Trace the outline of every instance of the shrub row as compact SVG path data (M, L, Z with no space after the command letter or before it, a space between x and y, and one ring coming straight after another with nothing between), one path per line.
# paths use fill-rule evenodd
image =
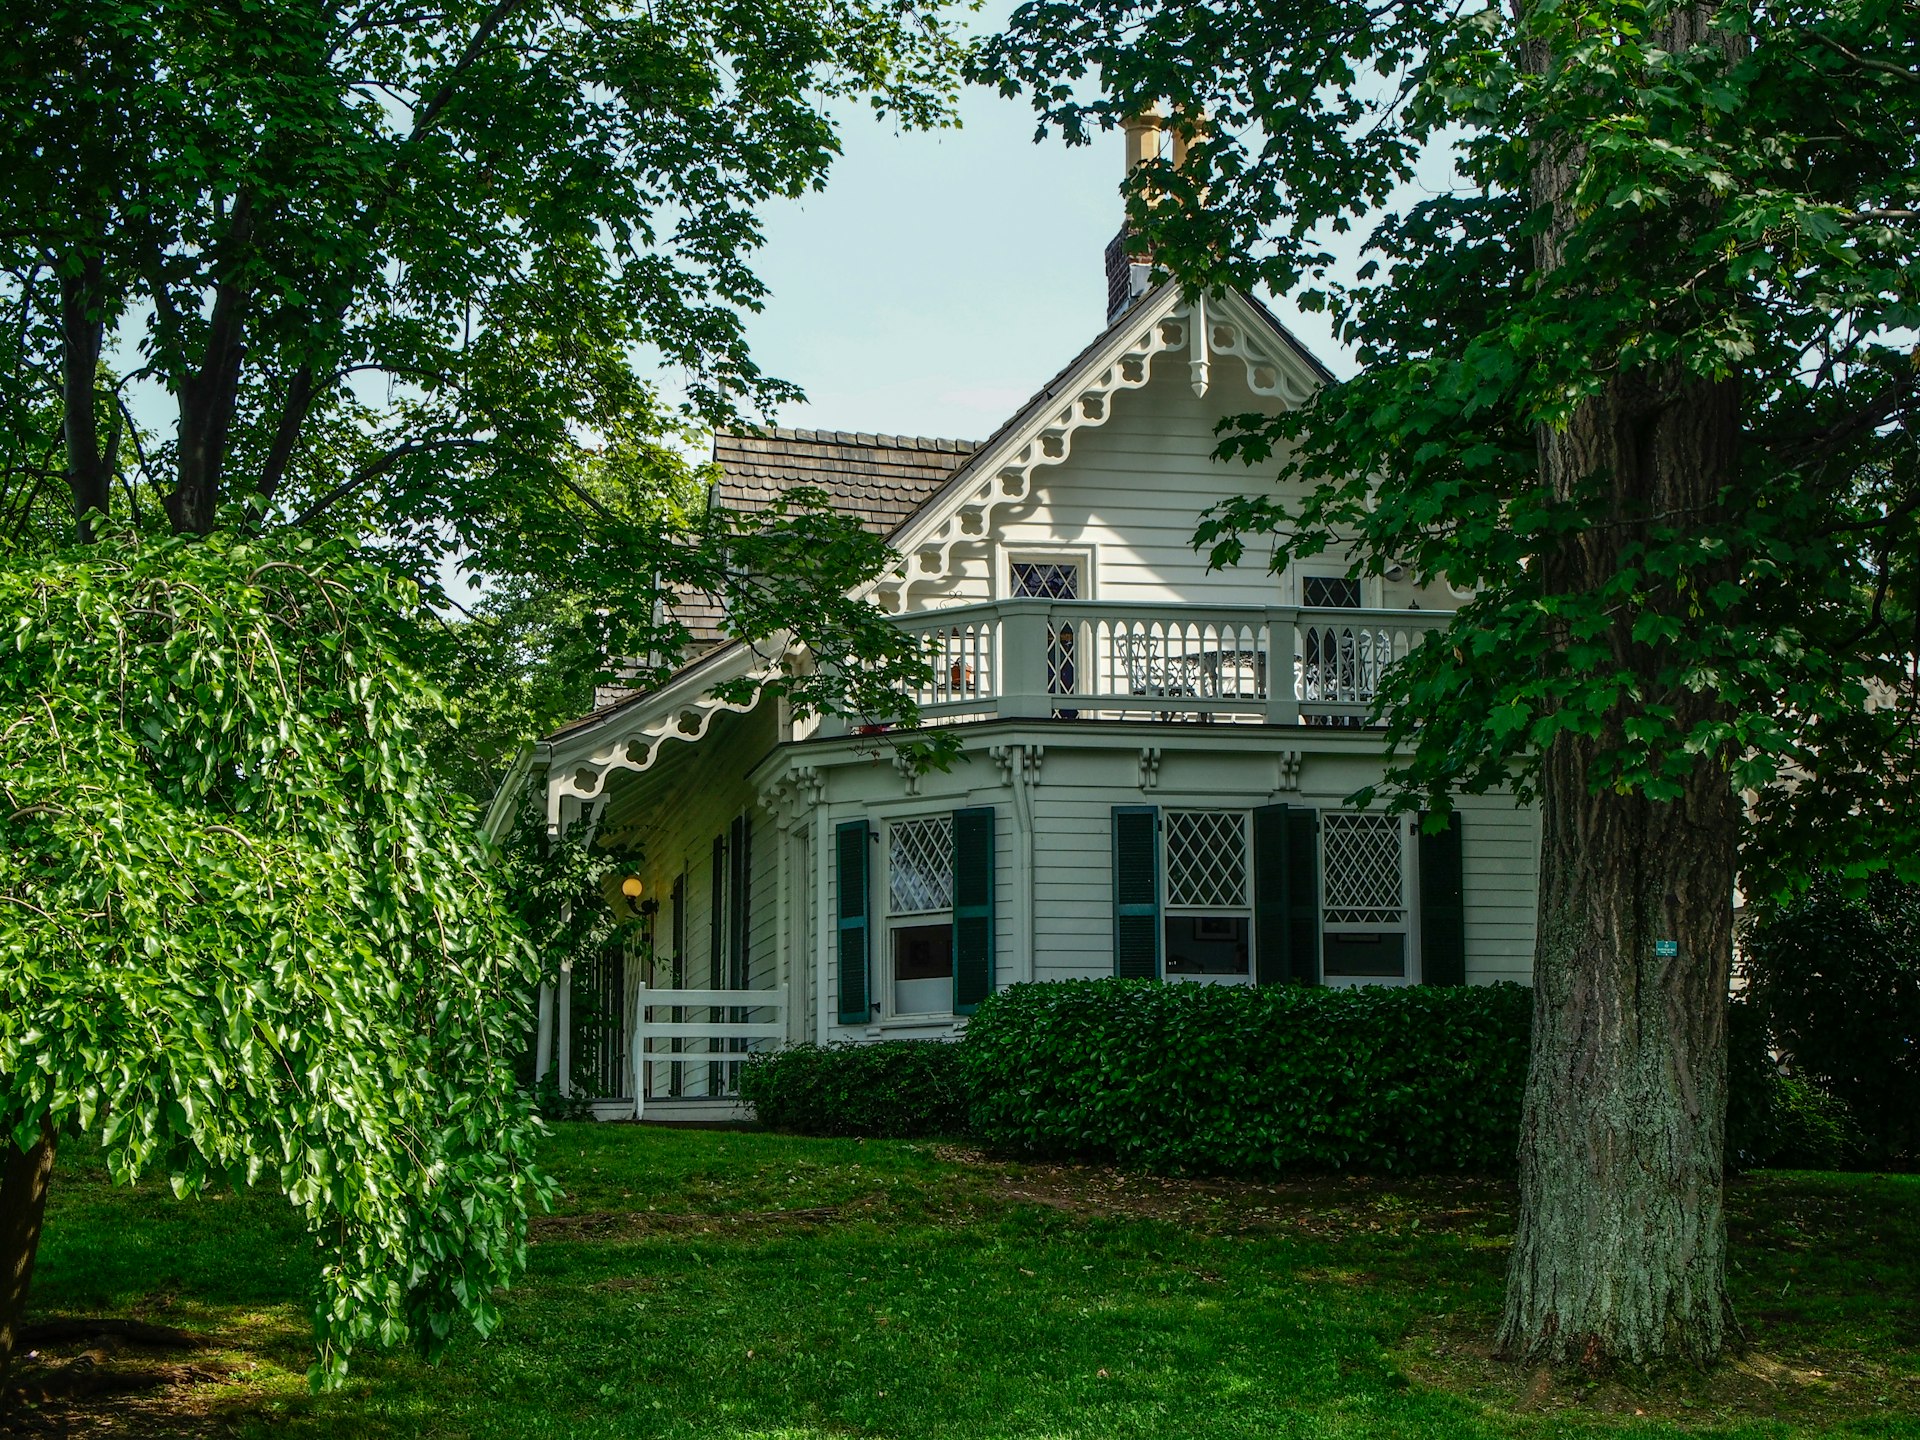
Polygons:
M983 1004L961 1042L910 1041L794 1047L750 1060L740 1090L764 1125L808 1134L903 1138L964 1133L995 1148L1029 1155L1107 1160L1163 1172L1263 1175L1293 1171L1508 1171L1513 1164L1527 1060L1532 995L1519 986L1338 991L1285 987L1258 990L1103 979L1014 986ZM1728 1160L1736 1167L1839 1168L1858 1161L1867 1146L1846 1108L1820 1087L1783 1071L1770 1053L1764 1018L1751 1003L1730 1006Z
M909 1136L969 1131L985 1144L1029 1154L1107 1159L1165 1171L1266 1174L1289 1170L1501 1170L1511 1166L1526 1060L1530 998L1519 986L1339 991L1285 987L1262 989L1098 980L1018 985L983 1003L961 1043L915 1042L795 1047L756 1058L744 1069L740 1090L764 1125L819 1135Z
M1526 1066L1532 997L1518 986L1337 990L1285 986L1258 989L1099 979L1016 986L981 1007L960 1047L972 1096L972 1133L986 1143L1032 1154L1106 1159L1164 1172L1264 1174L1295 1170L1504 1170L1512 1167Z
M752 1057L742 1068L738 1091L761 1123L773 1128L813 1135L906 1138L959 1133L967 1127L967 1093L957 1046L941 1041L886 1041L868 1044L799 1045Z

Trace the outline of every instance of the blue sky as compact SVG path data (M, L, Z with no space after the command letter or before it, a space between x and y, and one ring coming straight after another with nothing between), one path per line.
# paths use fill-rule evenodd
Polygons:
M1072 149L1053 136L1035 145L1033 115L1024 103L971 89L963 97L961 130L905 135L849 108L843 123L844 152L823 193L766 212L768 243L758 267L774 294L749 331L757 360L767 372L801 385L809 399L778 414L779 423L804 427L983 439L1105 325L1104 248L1122 219L1123 140L1116 133ZM1276 308L1308 345L1338 369L1339 352L1319 316L1297 316L1284 301Z

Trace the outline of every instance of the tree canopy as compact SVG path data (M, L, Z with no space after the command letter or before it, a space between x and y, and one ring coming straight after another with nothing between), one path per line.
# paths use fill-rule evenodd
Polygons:
M0 499L13 542L49 530L48 501L65 500L84 531L95 513L207 534L230 503L248 506L249 523L372 536L402 572L424 581L453 558L492 583L574 593L592 669L612 657L673 659L685 635L673 621L673 596L709 590L750 618L744 575L824 576L830 596L863 579L858 543L795 506L731 531L682 503L700 481L683 456L689 427L739 423L798 393L752 363L743 322L766 298L752 265L764 202L820 187L839 146L829 104L856 95L908 127L947 123L960 49L938 0L817 0L775 7L683 0L645 6L557 0L440 4L282 0L239 8L180 3L7 4L0 148L11 181L0 199L0 308L6 417ZM830 660L836 639L810 602L785 616ZM172 433L137 422L170 407ZM648 376L677 374L677 398Z
M1859 867L1919 866L1920 473L1912 428L1920 240L1920 40L1911 7L1892 0L1684 7L1645 0L1446 7L1332 1L1276 6L1043 1L1022 6L982 63L1074 139L1161 105L1193 132L1183 165L1149 163L1133 187L1133 219L1158 262L1192 286L1265 284L1333 317L1360 370L1305 411L1232 424L1222 452L1266 465L1276 483L1211 515L1199 536L1221 564L1260 552L1275 566L1332 547L1372 574L1393 565L1474 591L1448 635L1394 671L1380 700L1403 761L1395 780L1429 802L1518 779L1523 793L1558 733L1607 736L1596 783L1670 800L1697 755L1722 753L1735 786L1766 794L1748 869L1757 883L1794 873L1779 857L1848 854ZM1624 376L1650 411L1662 402L1661 377L1731 382L1739 392L1739 463L1714 506L1692 514L1637 511L1596 471L1565 496L1540 483L1539 440ZM1602 584L1553 585L1558 547L1610 528L1630 538ZM1711 20L1695 44L1666 45L1662 23L1692 8ZM1545 205L1536 170L1549 163L1568 172L1564 198ZM1337 233L1365 236L1358 271L1337 263ZM1695 713L1678 698L1704 692L1720 703ZM1550 267L1535 248L1557 226ZM1097 96L1075 87L1097 69Z

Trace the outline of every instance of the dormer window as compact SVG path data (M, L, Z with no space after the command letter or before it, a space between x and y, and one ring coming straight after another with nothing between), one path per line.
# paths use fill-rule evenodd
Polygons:
M1010 562L1011 592L1014 598L1037 598L1073 601L1081 598L1080 566L1077 561L1037 560L1016 560Z
M1310 575L1301 579L1301 605L1307 608L1340 609L1361 609L1360 582L1357 578L1342 576Z

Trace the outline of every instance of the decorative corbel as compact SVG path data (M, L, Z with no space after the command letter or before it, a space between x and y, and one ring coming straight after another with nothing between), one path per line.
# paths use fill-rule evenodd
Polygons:
M1159 746L1141 747L1139 754L1139 788L1146 792L1157 788L1163 752Z
M814 765L798 765L789 772L789 778L794 785L801 800L809 810L823 803L826 785L825 776L821 769Z
M1003 783L1022 783L1029 786L1037 784L1045 751L1044 745L1027 743L1015 743L991 746L989 753L1000 766Z
M1297 750L1282 750L1277 753L1277 789L1283 791L1298 791L1304 752Z
M918 796L920 792L921 778L921 770L912 757L903 751L896 751L892 758L892 766L902 778L905 792L909 796Z

